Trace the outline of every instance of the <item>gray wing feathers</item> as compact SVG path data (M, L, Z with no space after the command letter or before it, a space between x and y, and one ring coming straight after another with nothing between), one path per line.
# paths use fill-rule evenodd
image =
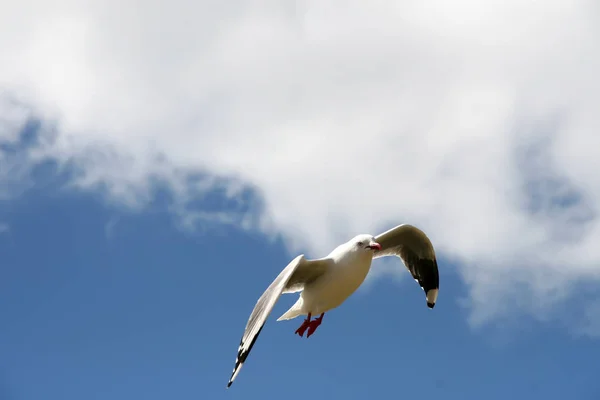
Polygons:
M330 260L324 260L320 259L316 260L308 260L304 259L302 263L298 265L298 267L290 278L285 287L282 293L294 293L303 290L305 285L311 283L322 275L327 269Z
M425 292L428 308L434 308L439 290L439 272L434 248L430 240L424 232L412 225L402 224L379 235L374 239L382 246L381 250L375 252L374 258L386 256L395 256L400 257L406 267Z
M312 281L320 276L325 270L326 264L320 260L306 260L303 255L299 255L286 266L259 298L247 322L244 333L240 342L234 368L227 387L230 387L240 370L248 356L274 306L282 293L302 290L305 283Z

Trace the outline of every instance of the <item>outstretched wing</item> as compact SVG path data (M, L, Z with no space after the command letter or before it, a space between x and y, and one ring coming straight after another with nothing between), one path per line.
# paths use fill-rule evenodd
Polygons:
M305 284L310 282L316 279L324 273L327 267L327 262L324 260L306 260L303 255L299 255L286 266L265 291L258 300L247 322L244 333L240 342L234 368L227 387L230 387L240 370L248 356L274 306L283 292L287 293L302 290Z
M381 245L381 250L375 251L374 258L386 256L396 256L401 258L404 264L415 279L423 289L426 295L427 304L429 308L433 308L436 302L439 290L439 276L437 263L434 249L430 240L424 232L417 228L411 225L403 224L389 230L375 237L375 241Z

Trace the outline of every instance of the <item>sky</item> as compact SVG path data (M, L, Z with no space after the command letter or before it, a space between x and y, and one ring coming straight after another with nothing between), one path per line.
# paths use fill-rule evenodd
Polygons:
M327 396L422 396L425 392L451 399L488 398L599 398L600 388L593 370L600 347L600 236L599 123L600 95L600 7L595 1L475 1L317 2L236 1L230 2L173 0L169 2L31 0L0 3L0 321L0 399L242 398ZM287 263L299 253L318 258L357 233L379 233L403 222L416 225L428 233L436 249L440 271L440 294L434 311L426 309L422 292L398 260L376 260L365 285L342 306L327 315L317 333L308 340L292 335L301 320L274 322L295 300L295 294L282 297L233 387L225 390L243 328L256 299Z

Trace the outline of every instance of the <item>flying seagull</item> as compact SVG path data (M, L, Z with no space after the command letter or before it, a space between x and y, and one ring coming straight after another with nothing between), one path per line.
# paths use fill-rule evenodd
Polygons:
M341 305L362 283L370 270L372 259L385 256L396 256L401 258L404 264L425 293L427 306L433 310L437 299L439 288L439 276L435 252L431 242L424 232L412 225L402 224L375 237L368 234L358 235L336 248L327 256L323 258L308 260L302 254L293 259L281 272L259 298L250 316L240 343L234 368L227 387L231 386L247 358L276 302L283 293L301 292L297 301L289 310L279 317L277 321L292 319L304 315L308 316L294 333L302 337L306 333L309 338L321 323L325 313ZM316 319L311 319L313 315L320 315Z

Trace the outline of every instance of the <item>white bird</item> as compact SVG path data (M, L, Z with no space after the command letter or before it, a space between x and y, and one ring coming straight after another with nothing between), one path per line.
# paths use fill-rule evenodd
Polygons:
M295 333L302 337L307 329L307 338L311 336L321 323L325 313L341 305L364 281L371 267L372 259L385 256L399 256L415 280L424 290L428 308L433 309L437 299L439 288L439 276L435 252L431 242L424 232L413 226L404 223L375 237L368 234L358 235L336 248L326 257L312 260L306 259L302 253L288 264L259 298L249 318L239 346L234 368L227 387L231 385L239 373L276 302L283 293L301 292L297 301L289 310L279 317L277 321L292 319L304 315L308 316ZM312 315L320 316L311 320Z

